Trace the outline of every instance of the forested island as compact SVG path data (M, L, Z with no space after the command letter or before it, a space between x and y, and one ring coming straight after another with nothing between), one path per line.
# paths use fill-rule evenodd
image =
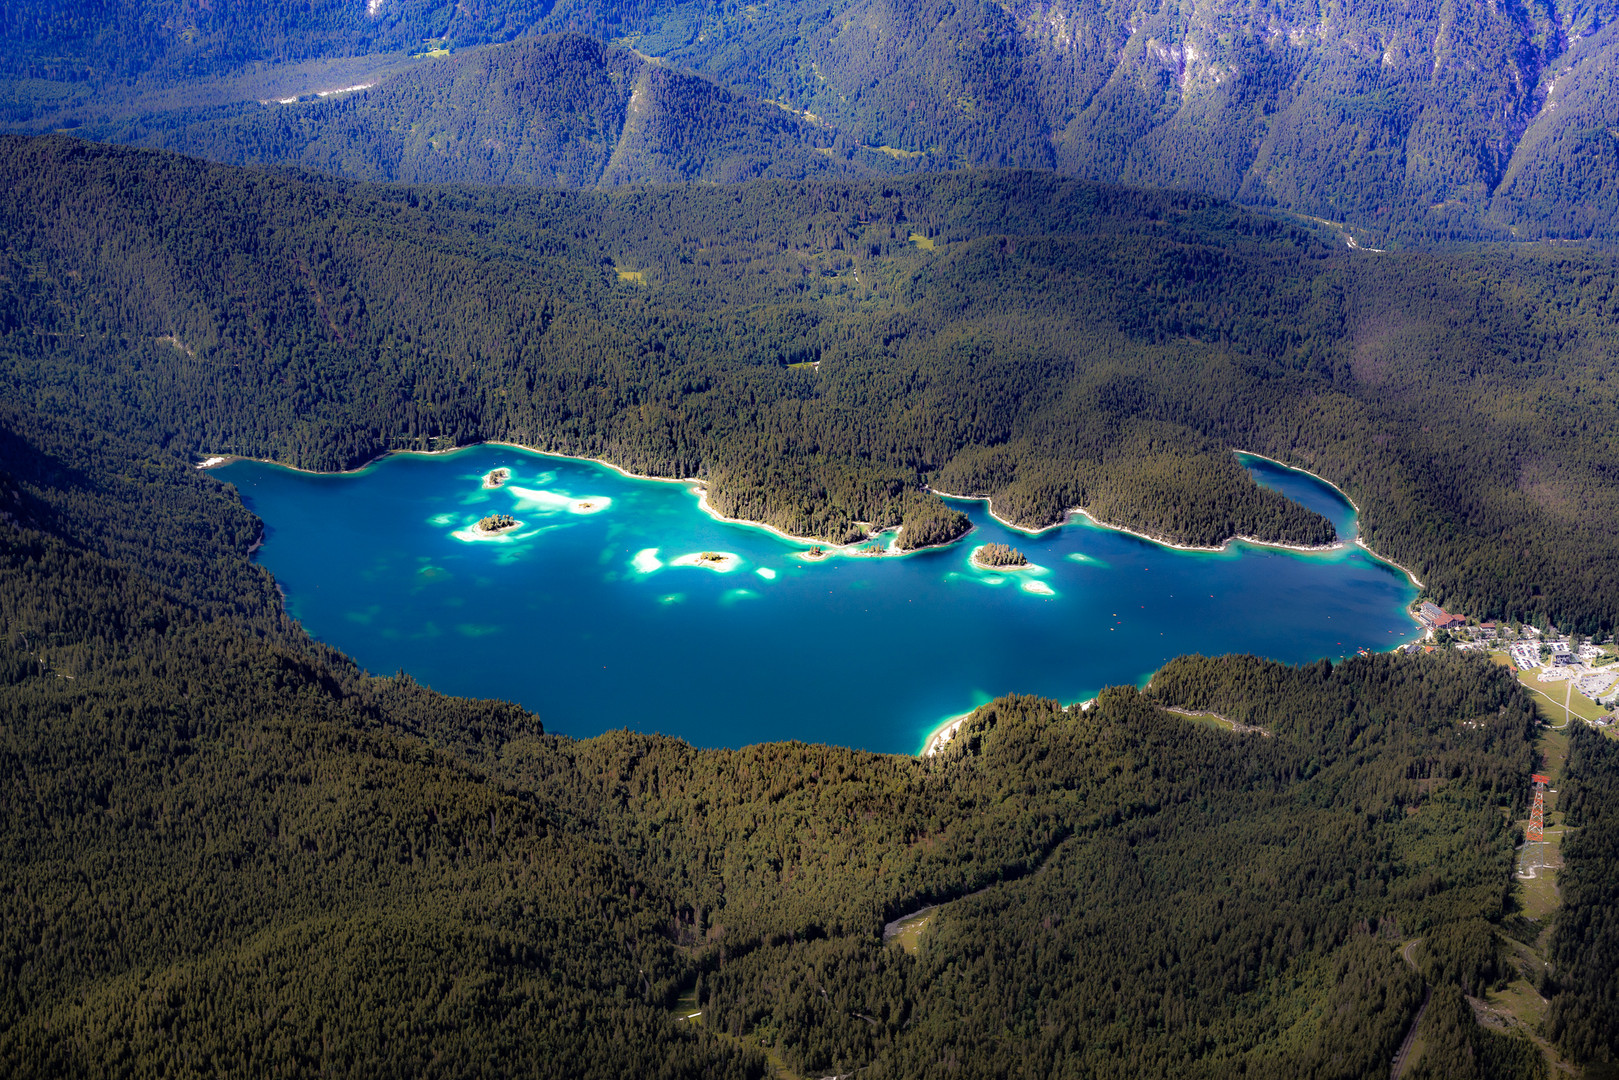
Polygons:
M1599 250L1477 249L1409 257L1346 252L1313 232L1188 193L1141 193L1020 172L579 194L389 187L245 171L47 137L0 141L0 367L0 732L0 1074L46 1076L105 1071L247 1074L377 1071L575 1076L764 1077L776 1061L813 1076L1382 1077L1415 1024L1428 1076L1547 1076L1533 1043L1474 1023L1465 995L1487 985L1548 998L1543 1037L1576 1063L1619 1058L1612 823L1619 745L1575 724L1562 789L1571 825L1562 909L1552 924L1517 909L1510 881L1542 733L1527 695L1505 669L1446 651L1290 667L1250 657L1170 660L1145 689L1110 687L1087 710L1016 695L980 707L930 759L794 743L712 751L629 729L571 741L512 704L438 696L403 674L377 678L304 634L249 551L262 529L234 490L192 466L199 449L338 470L392 449L439 449L493 439L605 458L641 473L704 477L721 512L833 541L865 521L915 545L953 530L953 510L923 488L990 493L998 515L1039 526L1081 505L1104 519L1202 544L1242 533L1302 544L1333 539L1326 520L1256 486L1229 451L1240 446L1309 465L1353 494L1370 542L1418 569L1441 602L1597 630L1615 625L1611 380L1602 379L1619 267ZM887 920L943 902L916 954L882 942ZM1168 708L1222 715L1271 737L1205 727ZM1509 941L1545 942L1547 962L1529 966Z
M974 564L986 569L1021 569L1030 566L1027 557L1018 549L1000 543L993 543L980 546L973 551L970 558Z
M483 517L475 525L476 532L483 535L495 535L513 530L519 527L521 523L508 514L495 514Z

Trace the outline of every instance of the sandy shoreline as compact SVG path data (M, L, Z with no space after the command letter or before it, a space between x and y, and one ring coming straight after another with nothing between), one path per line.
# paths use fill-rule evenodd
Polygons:
M969 712L964 714L948 718L935 727L926 740L922 749L917 755L922 758L931 758L959 733L960 728L973 713Z
M1232 453L1240 455L1260 459L1289 470L1307 475L1321 483L1331 488L1350 505L1358 518L1361 512L1359 507L1347 493L1337 485L1323 477L1307 469L1291 465L1278 459L1256 452L1233 448Z
M235 455L211 455L195 467L208 470L242 459L275 466L308 475L352 476L365 472L387 457L398 454L430 456L451 455L484 446L505 447L536 455L599 465L631 479L688 485L698 497L698 508L719 522L761 529L790 543L821 547L825 556L858 554L850 550L885 534L877 533L844 546L791 534L764 522L724 516L707 501L707 482L695 477L675 478L638 474L607 460L498 441L490 441L442 450L392 450L383 452L357 468L333 472L305 469L278 462ZM1060 521L1037 528L1025 527L1000 517L993 509L990 495L959 495L928 486L927 490L944 498L983 502L990 517L1005 528L1033 538L1068 524L1077 513L1098 527L1131 535L1168 549L1188 552L1223 553L1236 543L1306 554L1330 553L1350 546L1343 540L1316 546L1276 543L1240 535L1229 538L1217 547L1179 544L1096 518L1083 507L1070 508ZM1360 508L1341 488L1315 473L1260 453L1233 448L1231 453L1254 457L1309 476L1336 491L1359 516ZM1374 558L1404 573L1416 588L1425 589L1424 583L1408 568L1376 552L1360 538L1358 527L1352 543ZM972 529L950 541L914 549L899 549L890 544L883 557L900 557L953 545L971 535Z
M857 545L868 544L888 531L869 534L866 538L842 545L812 537L797 536L764 522L729 517L716 510L707 500L707 483L700 478L692 477L682 478L662 477L636 473L607 460L491 440L443 450L388 450L353 469L334 471L311 470L265 459L258 459L241 455L209 456L197 469L212 469L238 461L250 461L313 476L354 476L369 470L388 457L396 455L440 456L457 454L483 446L510 448L539 456L589 463L607 468L626 478L645 481L687 485L697 497L699 509L718 522L761 529L789 543L821 547L827 555L848 554ZM921 548L901 550L890 545L883 557L901 556L953 544L969 534L965 533L950 542Z
M1420 589L1425 589L1425 585L1411 570L1389 558L1384 556L1372 549L1357 537L1354 543L1374 558L1405 573L1414 586Z
M980 545L974 549L969 558L969 563L973 568L990 573L1011 572L1043 572L1044 568L1031 562L1015 565L998 566L983 562L980 557L980 553L985 545Z
M1066 511L1062 520L1039 528L1025 527L1002 518L993 511L990 495L958 495L935 488L928 489L945 498L984 502L987 513L1006 528L1034 537L1069 524L1074 515L1081 515L1098 527L1128 534L1168 549L1191 552L1216 553L1225 552L1234 542L1306 554L1327 553L1344 549L1352 544L1376 559L1404 573L1416 588L1425 588L1424 584L1410 569L1372 549L1360 536L1358 526L1355 536L1347 542L1341 539L1329 545L1297 545L1266 541L1243 535L1232 536L1217 547L1179 544L1097 518L1080 506ZM1359 506L1342 488L1316 473L1260 453L1234 448L1231 453L1259 459L1289 470L1306 475L1332 489L1349 504L1358 519L1361 514Z
M1350 541L1376 559L1405 573L1411 582L1420 589L1425 589L1425 585L1409 568L1375 551L1361 538L1358 522L1361 512L1360 507L1342 488L1314 472L1256 452L1241 450L1236 450L1232 452L1266 461L1286 469L1304 474L1333 489L1350 505L1357 518L1356 534Z
M491 441L443 450L388 450L355 469L332 472L305 469L277 462L236 455L210 456L196 468L209 470L241 459L267 464L310 475L357 475L375 466L386 457L398 454L437 456L456 454L483 446L507 447L536 455L601 465L629 479L689 485L698 498L698 507L716 521L761 529L791 543L822 547L827 556L856 554L852 549L885 535L887 531L870 534L865 539L841 545L811 537L796 536L764 522L729 517L716 510L707 500L708 486L700 477L676 478L639 474L606 460L539 449L515 443ZM1069 524L1075 515L1081 515L1098 527L1131 535L1171 550L1200 553L1223 553L1236 543L1306 554L1330 553L1354 544L1375 558L1405 573L1418 589L1426 586L1407 568L1378 553L1357 536L1350 542L1339 540L1327 545L1298 545L1267 541L1243 535L1232 536L1218 546L1183 545L1097 518L1083 507L1070 508L1058 522L1036 528L1019 525L995 514L989 494L962 495L927 486L926 490L945 498L985 503L986 513L1005 528L1033 538ZM1340 487L1314 473L1260 453L1233 448L1232 453L1257 458L1311 477L1336 491L1359 516L1360 508ZM890 544L883 557L897 557L954 545L972 533L972 529L947 542L913 549L900 549ZM894 530L896 538L903 528Z

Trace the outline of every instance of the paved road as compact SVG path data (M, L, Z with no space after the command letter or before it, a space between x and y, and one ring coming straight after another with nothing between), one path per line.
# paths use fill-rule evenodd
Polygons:
M1400 1048L1392 1063L1390 1076L1392 1080L1399 1080L1406 1066L1408 1056L1415 1041L1418 1029L1431 999L1432 987L1426 987L1424 999Z
M1415 1041L1418 1029L1431 999L1432 991L1431 986L1426 986L1424 999L1392 1063L1390 1075L1391 1080L1399 1080L1406 1066L1408 1057ZM1401 952L1403 959L1415 969L1414 950L1422 939L1416 939L1404 946Z

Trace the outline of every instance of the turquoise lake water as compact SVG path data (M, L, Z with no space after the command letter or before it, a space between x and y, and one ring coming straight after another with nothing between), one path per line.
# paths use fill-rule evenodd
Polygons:
M393 455L351 475L313 475L243 460L215 470L267 524L259 559L284 588L288 610L311 633L380 675L401 669L443 693L514 700L537 712L550 732L583 737L620 727L679 736L700 747L791 739L914 753L940 722L1006 692L1034 693L1073 703L1106 685L1139 684L1172 655L1252 652L1292 663L1391 648L1418 636L1405 610L1417 593L1404 574L1353 546L1317 555L1238 544L1221 553L1177 551L1081 520L1032 536L1001 526L978 501L961 501L976 530L955 546L898 557L801 559L807 547L753 527L721 523L702 511L687 485L628 479L600 465L485 445L446 455ZM1332 488L1304 474L1244 456L1257 480L1332 518L1344 537L1353 536L1353 510ZM1018 546L1038 570L991 574L969 565L972 548L990 541ZM494 512L512 514L522 526L490 539L470 527ZM728 572L676 562L706 550L736 556ZM512 471L504 487L486 491L481 479L496 467Z

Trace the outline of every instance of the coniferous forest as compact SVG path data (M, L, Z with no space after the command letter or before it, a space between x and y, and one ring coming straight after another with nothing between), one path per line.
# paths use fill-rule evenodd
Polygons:
M616 193L371 185L211 166L181 157L49 138L1 141L4 362L17 408L74 409L101 429L131 432L166 456L232 452L314 469L352 468L391 448L431 449L495 439L607 459L641 474L704 477L719 511L835 542L861 535L854 522L905 526L904 545L946 541L966 522L927 491L992 496L995 513L1025 525L1052 524L1073 508L1177 542L1215 546L1234 534L1307 545L1334 540L1330 522L1255 484L1228 451L1256 450L1323 474L1356 500L1365 541L1412 570L1439 602L1482 619L1546 620L1590 634L1619 624L1617 391L1608 361L1619 340L1619 260L1601 249L1484 247L1445 253L1364 253L1205 196L1120 190L1036 173L947 173L878 181L635 188Z
M779 1066L810 1076L1383 1077L1415 1021L1427 1076L1545 1077L1544 1059L1521 1037L1474 1023L1466 995L1520 974L1496 930L1521 924L1510 881L1537 760L1535 708L1509 671L1450 651L1288 667L1249 657L1175 659L1145 688L1110 688L1088 708L1017 696L982 706L936 756L912 758L793 743L705 751L653 734L655 714L589 741L547 736L541 719L506 703L446 698L400 674L376 677L302 634L250 552L262 529L231 488L192 467L203 453L246 454L322 470L354 466L386 451L499 439L604 457L637 471L704 478L717 508L830 540L897 523L912 545L951 540L962 523L934 491L989 494L1001 515L1043 525L1075 507L1170 539L1214 544L1238 533L1308 544L1332 540L1331 524L1253 483L1229 451L1248 448L1309 466L1350 491L1370 544L1413 567L1444 604L1596 630L1614 627L1613 386L1606 376L1619 265L1597 249L1368 253L1203 195L1138 192L1023 172L589 192L389 186L232 167L47 137L0 146L0 1075L274 1074L764 1077ZM1570 1061L1603 1063L1619 1054L1612 954L1614 743L1575 728L1569 752L1565 908L1552 932L1545 1034ZM914 951L884 941L884 924L939 904ZM1168 711L1217 712L1244 734Z

